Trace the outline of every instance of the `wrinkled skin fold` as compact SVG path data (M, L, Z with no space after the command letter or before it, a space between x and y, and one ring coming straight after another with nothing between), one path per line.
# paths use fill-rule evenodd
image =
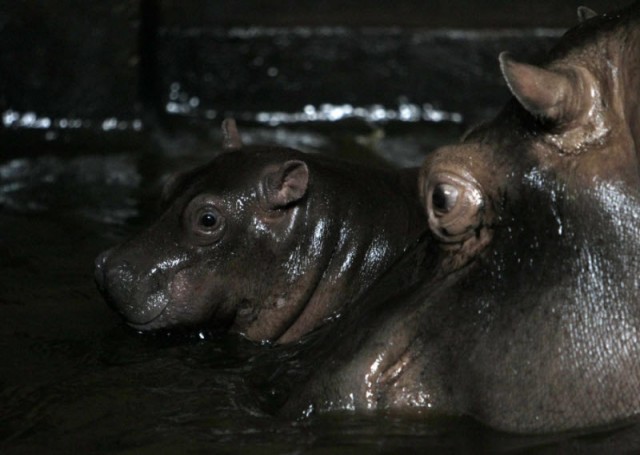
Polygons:
M310 344L317 372L291 394L281 414L296 417L337 410L382 410L421 415L469 415L497 429L518 432L550 432L606 425L640 413L640 183L638 162L639 124L640 3L619 13L595 17L584 9L579 13L584 22L569 31L541 66L519 63L505 53L499 57L504 76L514 98L495 119L469 132L460 143L438 149L427 159L421 171L420 188L430 229L416 249L411 251L332 328Z

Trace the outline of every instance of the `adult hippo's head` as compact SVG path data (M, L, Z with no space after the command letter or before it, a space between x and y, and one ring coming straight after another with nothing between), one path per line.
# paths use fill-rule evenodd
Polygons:
M287 342L295 340L337 313L371 284L406 247L415 240L426 224L414 186L417 170L405 172L364 167L277 147L242 147L234 122L224 123L226 151L208 164L178 176L167 184L163 193L165 211L152 226L127 242L102 254L96 261L96 280L107 301L122 315L129 325L139 330L181 327L222 327L241 333L251 340Z
M429 340L424 350L427 354L411 366L404 365L405 377L396 381L387 403L409 403L427 395L426 405L451 413L471 415L502 430L527 432L556 431L612 423L640 412L640 280L640 185L637 75L639 3L628 17L597 18L568 33L542 66L520 63L503 53L500 57L501 70L514 97L495 119L470 131L460 143L436 150L424 163L419 183L431 233L439 242L444 255L442 284L422 296L423 304L419 341ZM397 393L414 387L412 394Z
M473 129L464 136L460 143L440 148L429 156L422 167L419 186L431 232L448 252L452 270L469 262L493 240L496 226L508 228L510 233L521 229L510 211L523 207L532 211L543 186L548 193L540 204L555 211L557 194L567 191L596 193L605 184L615 184L633 191L640 186L637 142L640 138L638 80L636 74L639 36L629 24L637 20L638 8L628 10L629 16L595 16L592 11L580 7L578 16L586 22L568 32L548 57L547 62L539 66L517 62L505 51L499 58L502 74L514 97L494 119ZM556 223L562 223L562 214L554 212Z
M568 33L541 67L516 62L504 53L500 58L501 68L514 97L494 120L471 131L457 144L439 148L427 158L421 172L420 187L431 233L351 308L358 310L345 315L315 347L310 379L293 391L281 413L297 416L332 410L381 410L421 415L467 415L497 429L519 432L551 432L610 424L640 414L640 195L638 158L640 141L638 57L640 50L640 2L623 12L591 19Z

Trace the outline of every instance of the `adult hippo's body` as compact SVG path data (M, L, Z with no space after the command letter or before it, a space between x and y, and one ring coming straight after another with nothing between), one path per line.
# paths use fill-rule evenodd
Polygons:
M460 144L437 149L424 164L420 183L431 234L368 293L313 347L314 375L288 399L283 414L297 415L330 410L391 410L428 415L439 414L470 415L497 429L522 432L558 431L607 424L640 413L640 178L638 160L640 137L640 3L620 13L592 18L568 32L541 67L519 63L503 53L499 61L514 98L494 120L471 131Z
M279 147L242 147L233 121L224 124L226 151L208 164L178 177L168 184L164 191L166 210L155 224L134 238L100 256L96 262L96 281L107 300L130 325L140 330L181 327L223 327L242 334L251 340L283 342L294 341L337 313L370 286L427 226L416 188L418 169L400 171L359 166Z

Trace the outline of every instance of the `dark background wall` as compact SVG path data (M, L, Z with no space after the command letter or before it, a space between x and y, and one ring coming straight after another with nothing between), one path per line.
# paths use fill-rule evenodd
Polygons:
M226 1L196 0L160 0L159 5L163 12L163 24L167 26L213 26L261 25L280 26L313 25L381 26L435 27L454 28L551 27L565 27L575 21L577 6L585 5L599 12L605 12L630 3L629 1L612 0L491 0L285 0L268 2L252 0Z
M288 0L269 2L254 0L216 1L208 0L105 0L93 2L82 0L0 0L0 112L5 132L27 129L51 140L72 130L107 131L137 131L178 118L210 120L233 114L248 122L277 121L260 113L282 112L281 121L310 120L302 114L347 104L352 107L377 105L399 111L401 105L425 107L465 121L489 115L503 100L496 60L498 52L507 49L524 59L533 59L548 48L566 28L576 23L576 9L583 0L488 0L396 0L392 1ZM589 6L601 12L630 3L616 0L592 0Z
M0 5L0 110L32 111L57 118L99 118L107 116L133 117L138 96L140 4L135 1L105 1L91 2L80 0L47 1L43 0L1 0Z

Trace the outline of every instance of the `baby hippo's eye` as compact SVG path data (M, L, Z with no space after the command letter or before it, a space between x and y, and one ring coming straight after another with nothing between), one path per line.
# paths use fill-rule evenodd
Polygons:
M209 228L213 227L217 224L218 220L218 218L217 214L212 211L208 211L204 213L203 213L200 218L200 224L205 228Z
M198 234L205 236L208 236L215 233L221 226L222 221L222 217L218 210L215 207L206 205L197 209L193 218L194 222L193 230Z
M214 197L209 195L199 195L190 202L183 213L183 225L188 237L197 244L204 245L210 244L218 241L223 235L225 228L225 218L218 208L219 201Z
M478 183L469 175L459 175L452 172L442 171L431 173L424 181L423 196L430 227L433 233L442 240L448 243L462 242L469 237L480 224L484 199L483 194Z

